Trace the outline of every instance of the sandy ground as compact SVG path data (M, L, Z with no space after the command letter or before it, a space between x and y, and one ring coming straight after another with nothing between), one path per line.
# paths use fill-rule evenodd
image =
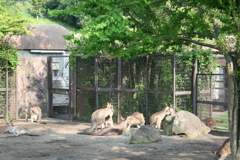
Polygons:
M192 160L210 160L214 158L212 151L217 149L223 142L228 137L227 134L222 134L215 132L196 138L189 138L182 136L174 135L176 136L170 136L162 135L162 141L156 143L146 144L129 144L130 136L125 135L110 137L101 137L77 134L79 129L90 128L90 123L84 123L75 121L71 122L63 120L48 118L42 119L48 124L26 123L21 120L13 123L16 125L23 125L35 134L39 134L39 136L33 136L23 135L16 137L8 133L0 134L0 159L3 160L60 160L123 160ZM231 156L230 155L225 159L230 160Z

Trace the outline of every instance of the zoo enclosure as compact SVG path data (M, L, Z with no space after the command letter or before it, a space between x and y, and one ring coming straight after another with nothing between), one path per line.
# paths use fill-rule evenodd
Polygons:
M176 106L178 110L188 110L195 113L202 118L211 117L213 109L218 109L227 110L227 94L226 73L224 68L217 74L208 74L198 73L196 69L186 67L182 62L182 56L166 55L154 56L139 56L132 59L119 59L121 58L110 59L106 56L94 57L87 59L83 59L80 57L76 57L76 67L73 72L69 67L69 57L57 56L48 58L48 64L49 108L50 116L57 117L63 116L69 119L75 117L82 120L88 120L94 110L100 108L104 108L107 101L113 103L117 112L114 115L116 120L121 116L126 117L136 111L143 112L147 120L154 112L163 109L165 102ZM16 103L17 99L15 73L8 76L8 73L3 71L1 74L1 85L0 94L1 96L0 119L4 119L8 116L13 118L18 116ZM193 82L194 78L196 82Z
M225 74L198 74L196 62L195 67L190 68L182 63L182 55L147 55L145 56L137 56L131 59L126 59L120 58L110 59L106 56L101 56L91 57L87 59L83 59L80 57L76 57L76 70L74 82L74 91L73 95L76 95L76 101L73 101L75 107L74 116L82 120L88 120L92 112L96 109L105 108L105 102L110 102L114 104L116 113L114 114L115 121L120 120L120 116L126 117L137 111L141 112L145 115L147 123L149 117L154 113L164 108L164 104L167 103L177 107L178 110L187 110L192 112L202 118L210 117L212 114L213 106L222 105L226 108L227 103L226 88L216 88L216 82L211 78L211 86L203 88L209 84L209 78L200 81L200 76L210 76L214 77L225 76ZM217 94L224 92L225 97L218 96L214 103L212 98L206 98L213 96L210 94L217 90L222 90L214 93ZM221 98L220 102L216 102Z

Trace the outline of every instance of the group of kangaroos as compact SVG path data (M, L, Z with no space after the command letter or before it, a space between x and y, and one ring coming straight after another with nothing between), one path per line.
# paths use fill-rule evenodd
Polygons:
M91 116L91 127L80 132L77 134L82 134L98 136L113 136L120 135L124 132L130 130L131 126L137 126L138 129L143 125L145 125L145 119L143 114L139 112L135 112L130 116L125 118L121 117L122 122L119 124L114 124L112 118L114 111L113 105L107 102L107 108L99 109L93 112ZM175 107L169 106L165 103L165 108L162 110L153 114L150 118L150 125L155 127L157 129L161 129L161 123L166 115L170 115L175 116L177 113ZM25 116L25 122L27 122L29 117L31 117L31 122L38 121L36 122L43 124L47 124L41 120L42 113L40 107L36 106L32 107L23 107L22 112ZM38 136L40 135L33 134L26 128L22 126L14 126L12 121L6 123L6 129L1 132L4 133L8 132L14 135L14 136L18 136L24 134L31 136ZM216 160L224 160L231 152L230 146L230 142L229 137L217 151L213 151ZM96 131L99 125L102 126L100 130Z

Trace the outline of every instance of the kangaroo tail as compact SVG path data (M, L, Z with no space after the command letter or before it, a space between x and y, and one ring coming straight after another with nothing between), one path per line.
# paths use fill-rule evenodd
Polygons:
M30 136L38 136L40 135L32 134L27 134Z
M41 108L40 107L40 114L39 112L38 122L42 124L44 123L41 123L42 113Z
M41 124L48 124L46 122L42 121L38 122Z
M91 128L86 130L85 132L92 132L97 126L97 124L93 122L92 121Z

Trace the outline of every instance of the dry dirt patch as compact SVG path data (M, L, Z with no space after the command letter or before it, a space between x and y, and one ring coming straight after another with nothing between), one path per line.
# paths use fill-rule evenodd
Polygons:
M210 134L195 138L190 138L178 136L170 136L162 135L162 141L157 143L145 144L129 144L130 136L125 135L110 137L101 137L77 134L79 129L84 129L90 127L90 123L85 123L76 121L72 122L57 119L46 118L42 119L48 124L26 123L22 120L13 123L16 125L23 125L35 134L39 134L39 136L30 136L24 135L17 137L15 137L9 134L0 134L0 160L28 160L32 159L43 160L73 160L77 159L90 160L157 160L200 160L213 159L212 151L218 148L228 136L227 134L218 134L216 131L214 135ZM232 159L228 155L227 160Z

